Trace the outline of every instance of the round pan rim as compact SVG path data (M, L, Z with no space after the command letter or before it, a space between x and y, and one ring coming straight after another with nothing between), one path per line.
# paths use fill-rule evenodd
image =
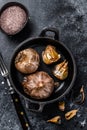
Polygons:
M30 43L30 41L38 39L39 41L39 39L43 39L44 41L44 39L53 40L54 43L56 41L57 42L65 48L68 53L69 53L73 63L73 66L74 70L72 80L69 86L63 94L57 98L49 101L42 101L30 99L22 94L22 93L17 90L12 80L11 75L10 75L10 79L13 86L17 93L32 103L41 104L45 104L43 105L55 102L59 100L64 97L68 92L69 94L69 92L73 86L76 79L77 70L76 65L76 63L72 53L67 47L66 45L61 42L57 40L51 39L53 38L43 37L31 37L33 38L29 38L27 39L21 43L20 42L20 46L19 44L15 49L11 58L11 62L12 60L13 58L18 49L24 44L29 41ZM10 69L11 67L12 61L10 65ZM10 74L11 74L11 69L10 70Z

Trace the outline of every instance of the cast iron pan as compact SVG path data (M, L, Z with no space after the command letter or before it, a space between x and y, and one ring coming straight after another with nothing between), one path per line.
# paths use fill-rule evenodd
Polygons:
M57 29L53 28L47 28L43 29L39 37L35 38L28 39L24 41L17 47L13 53L11 60L10 67L10 78L14 87L15 91L24 97L28 101L32 103L38 104L39 105L39 109L35 111L40 111L40 113L43 109L44 105L49 104L47 103L52 103L59 100L65 96L70 90L74 84L76 77L76 66L74 58L71 52L70 51L63 43L59 42L59 31ZM24 49L28 48L30 47L36 50L39 54L41 59L39 69L38 67L38 71L44 71L48 73L54 80L56 82L58 82L59 81L60 85L58 89L57 86L54 90L54 91L50 97L46 99L42 100L36 100L27 95L23 90L21 83L23 79L24 75L17 71L14 64L15 58L19 51L23 50ZM57 50L62 56L61 60L56 63L51 65L47 65L43 63L41 56L42 52L46 47L47 45L51 45L55 46ZM64 60L65 58L68 61L69 65L69 74L67 79L63 81L60 81L52 75L52 70L55 64L59 63ZM52 32L56 35L54 35L54 39L46 36L46 32L48 32L48 31Z

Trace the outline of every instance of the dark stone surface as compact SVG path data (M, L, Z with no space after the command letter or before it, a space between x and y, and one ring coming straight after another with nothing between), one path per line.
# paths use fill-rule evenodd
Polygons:
M37 0L17 0L26 6L29 10L31 19L26 29L18 35L14 37L10 37L5 35L5 34L0 31L0 52L1 52L8 67L9 69L9 66L11 55L16 46L18 45L24 40L29 37L38 36L43 27L49 26L56 27L60 32L60 41L64 42L67 46L72 52L75 58L77 65L78 72L77 73L77 77L73 90L73 96L77 95L82 84L83 85L84 85L85 94L87 94L87 1L85 0ZM85 100L84 104L80 106L78 105L73 104L69 98L68 97L66 101L67 103L65 112L60 112L57 107L57 103L46 106L43 113L41 114L37 114L33 112L30 112L26 110L27 114L32 126L33 126L33 130L73 130L79 130L81 129L86 130L87 128L87 98L85 98ZM22 130L19 120L16 113L15 109L8 91L7 86L6 84L3 84L3 79L0 74L0 130ZM80 108L78 113L76 117L69 121L64 120L64 113L67 111L76 108ZM60 125L51 124L46 122L46 120L56 115L62 115L62 124ZM1 7L6 3L10 1L8 0L0 0L0 7ZM21 99L25 109L24 101L23 97Z

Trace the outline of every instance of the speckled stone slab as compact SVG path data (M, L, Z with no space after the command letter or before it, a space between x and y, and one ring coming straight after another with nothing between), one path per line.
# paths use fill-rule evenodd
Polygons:
M75 84L73 88L73 95L71 96L75 97L79 92L81 86L84 85L85 96L87 93L87 1L85 0L15 0L19 2L20 2L26 6L29 11L30 15L30 21L26 28L18 35L13 37L7 36L2 32L0 30L0 51L2 54L7 65L7 66L9 70L10 59L13 52L16 46L18 45L24 40L29 37L38 36L41 30L45 27L51 26L56 28L59 29L60 35L60 41L64 43L72 52L75 58L77 66L77 78ZM24 102L24 100L21 96L21 100L25 109L28 117L32 126L33 130L83 130L87 130L87 98L85 98L85 101L83 105L77 105L73 103L70 96L69 95L66 99L66 108L65 112L60 112L58 109L58 103L51 104L45 107L43 113L39 114L40 113L29 112L31 111L26 110ZM17 116L14 106L7 88L7 86L0 74L0 130L22 130L21 125ZM79 108L79 110L77 114L74 118L69 121L65 121L64 114L68 111L74 109L76 109ZM62 117L62 121L61 125L48 123L45 121L57 115L61 115ZM11 0L0 0L0 7L1 7L6 3L10 1Z

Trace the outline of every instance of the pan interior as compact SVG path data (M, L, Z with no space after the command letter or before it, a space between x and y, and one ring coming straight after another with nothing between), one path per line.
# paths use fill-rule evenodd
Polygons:
M50 102L50 101L58 99L58 97L59 97L65 93L66 91L70 86L73 79L74 71L74 67L73 63L74 64L71 56L67 49L59 42L51 39L45 38L35 38L37 39L28 40L24 42L18 46L13 54L11 61L10 71L10 75L13 85L17 92L24 96L25 97L30 100L41 102L45 102L46 101ZM34 49L39 53L40 57L40 65L37 71L44 71L48 73L54 80L55 82L59 82L60 83L59 90L56 86L54 90L54 91L50 97L46 99L42 100L36 100L27 95L23 90L23 88L21 84L22 80L25 75L17 71L17 69L16 69L14 64L15 58L18 53L19 52L24 49L26 49L27 48L32 48ZM47 45L51 45L55 46L57 50L61 55L61 59L57 62L51 65L48 65L44 64L41 57L42 57L42 52L46 47ZM64 60L65 58L68 62L69 68L69 74L67 79L63 81L61 81L54 77L52 73L52 70L57 63L59 63ZM58 90L55 94L56 89L58 89Z

